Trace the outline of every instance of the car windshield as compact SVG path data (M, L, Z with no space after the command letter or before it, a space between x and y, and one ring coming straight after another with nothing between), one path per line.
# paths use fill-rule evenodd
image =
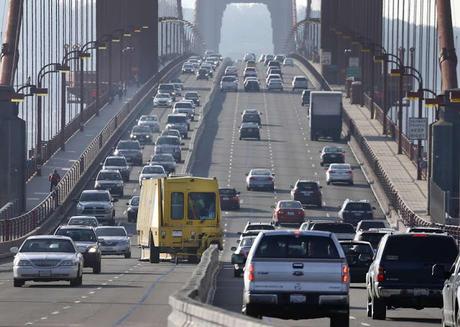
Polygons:
M133 133L150 133L151 130L148 127L144 126L136 126L134 127L133 128Z
M276 228L272 225L268 224L251 224L246 227L246 231L257 230L273 230Z
M184 97L187 99L196 99L198 98L198 94L196 93L186 93Z
M189 102L178 102L175 104L175 108L186 108L188 109L193 108L191 103Z
M133 150L137 150L141 149L140 144L136 141L122 141L118 143L117 148L118 150L125 149Z
M156 144L159 145L180 145L180 141L177 137L171 136L164 136L158 138Z
M105 161L105 166L126 166L126 162L124 158L107 158Z
M119 172L115 171L109 171L105 172L100 172L97 177L97 180L121 180L122 178Z
M88 218L72 218L68 220L68 225L73 225L88 226L97 227L98 225L98 223L96 219Z
M279 203L279 208L284 209L302 209L302 206L300 202L294 201L283 201Z
M220 196L221 195L227 195L231 196L235 194L237 192L233 189L219 189Z
M243 121L246 122L254 122L259 121L260 118L258 114L254 114L250 113L252 114L244 114L243 117Z
M337 147L326 147L322 150L326 153L338 153L342 152L342 149Z
M80 197L79 201L82 202L109 202L110 200L110 196L108 192L83 192Z
M346 210L353 211L370 211L372 210L370 204L371 203L361 202L351 202L346 205Z
M152 161L161 162L168 162L175 161L171 154L157 154L152 157Z
M163 167L161 166L147 166L143 168L142 173L143 174L164 174L165 172Z
M252 170L251 175L256 175L267 176L271 176L271 172L268 170L258 169L254 169L256 170Z
M174 85L172 84L160 84L159 89L159 90L168 92L170 91L174 91Z
M318 223L313 225L311 229L311 230L324 231L326 231L334 233L348 233L353 234L356 232L351 224L337 223Z
M187 118L184 114L184 116L173 115L169 115L167 119L167 123L170 124L186 124L187 122Z
M251 247L254 241L255 237L245 237L241 240L240 247Z
M91 229L77 229L63 228L56 231L56 235L66 236L70 237L73 241L78 242L96 242L97 240L96 236L93 230Z
M254 256L256 258L313 258L334 259L338 259L339 255L336 246L330 237L326 237L299 235L271 235L267 234L261 239Z
M235 77L231 76L224 76L222 79L223 82L234 82L236 80Z
M138 206L140 201L140 197L138 196L134 196L130 201L130 205L134 206Z
M373 248L377 249L379 244L385 233L374 233L370 232L368 233L363 233L357 238L361 241L365 241L371 243L371 244L373 247Z
M189 219L196 220L210 220L216 218L216 197L215 193L209 192L189 192L188 195L188 215Z
M159 98L164 99L168 99L170 98L169 94L157 94L156 97Z
M367 244L357 243L341 243L341 245L346 255L353 254L368 254L373 255L373 252L372 247Z
M346 164L331 164L329 167L330 170L351 170L351 169L350 165Z
M318 184L313 182L299 182L298 184L297 182L296 188L300 190L317 190L318 188Z
M421 234L421 235L416 234L412 235L399 236L394 236L387 240L385 248L382 256L383 260L396 262L400 263L405 262L417 262L434 263L438 262L442 263L451 264L455 259L458 253L455 241L451 237L447 236Z
M281 80L273 78L272 78L269 83L270 84L281 84Z
M126 232L124 228L110 227L106 228L97 228L96 230L96 234L98 237L109 236L127 236Z
M388 226L385 223L385 221L380 221L376 220L374 221L362 221L359 226L360 226L360 230L368 230L371 228L384 228Z
M295 77L295 81L298 82L305 82L308 80L304 77Z
M63 239L56 239L50 238L48 239L30 239L25 241L21 248L19 252L23 253L40 252L54 252L75 253L76 251L71 241Z
M141 123L143 121L145 122L158 121L158 118L155 116L142 116L140 119Z

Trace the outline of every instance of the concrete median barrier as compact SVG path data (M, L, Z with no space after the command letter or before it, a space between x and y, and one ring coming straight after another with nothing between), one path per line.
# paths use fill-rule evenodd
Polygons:
M216 245L211 245L203 254L201 260L190 279L182 289L170 296L169 301L172 311L168 318L168 327L204 326L255 327L269 326L255 319L246 317L240 314L221 309L213 306L209 304L210 296L214 289L215 279L220 267L219 262L219 252Z

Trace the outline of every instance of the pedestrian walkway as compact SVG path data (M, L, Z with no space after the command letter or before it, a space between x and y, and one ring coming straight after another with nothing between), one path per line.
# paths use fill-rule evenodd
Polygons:
M376 120L371 120L368 108L350 104L350 99L343 97L343 104L344 109L348 115L354 122L356 126L369 145L400 196L407 205L415 213L421 217L430 220L426 215L427 207L427 181L423 180L417 180L417 170L406 154L397 155L397 144L391 137L380 134L382 128L381 124Z
M427 185L427 181L418 181L416 178L417 173L416 168L406 154L397 155L397 143L390 137L381 134L382 126L377 120L371 120L369 110L365 107L350 104L350 99L343 97L343 105L344 109L348 115L354 122L361 135L365 138L391 182L401 198L412 211L419 216L427 221L431 221L431 217L427 215L427 198L428 192ZM344 85L331 85L332 89L344 92ZM299 63L299 66L311 80L313 75ZM319 71L319 65L315 63L310 63Z
M65 144L65 151L58 150L49 160L42 165L41 172L41 176L34 175L26 184L26 211L31 210L43 201L48 196L50 189L50 183L47 178L56 168L62 179L65 174L80 157L83 152L91 142L114 116L119 113L125 103L130 101L140 88L133 86L127 86L126 95L123 96L121 100L116 96L111 104L107 104L101 108L99 116L94 116L86 123L82 132L75 133ZM170 62L166 62L159 66L161 70L165 66Z

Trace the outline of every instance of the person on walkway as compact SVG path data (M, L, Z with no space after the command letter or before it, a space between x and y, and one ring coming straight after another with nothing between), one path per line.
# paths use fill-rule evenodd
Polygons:
M123 94L123 85L120 83L118 87L118 96L120 101L121 101Z
M56 169L54 169L53 173L49 175L50 187L50 192L54 191L54 189L57 185L60 182L61 178Z

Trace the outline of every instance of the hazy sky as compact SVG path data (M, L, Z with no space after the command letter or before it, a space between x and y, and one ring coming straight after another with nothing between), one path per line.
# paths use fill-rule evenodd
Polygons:
M183 4L183 6L188 7L194 7L195 1L196 0L182 0ZM313 6L314 8L319 6L320 0L313 0ZM302 5L306 5L307 1L308 0L297 0L297 3ZM236 2L238 0L234 1Z

